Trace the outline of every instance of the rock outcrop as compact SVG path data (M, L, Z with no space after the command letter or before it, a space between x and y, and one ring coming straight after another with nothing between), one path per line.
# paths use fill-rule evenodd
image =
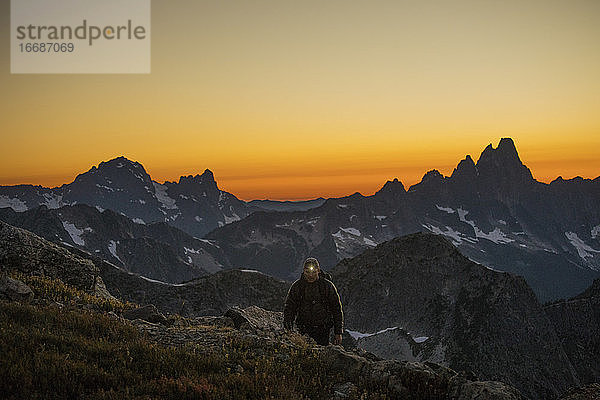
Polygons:
M580 295L570 299L548 304L544 308L557 334L568 357L581 380L582 385L600 382L600 279L595 281L593 285Z
M27 302L33 299L34 295L33 291L26 284L19 280L11 278L5 275L0 275L0 299L4 300L13 301L22 301Z
M66 249L50 242L30 232L10 225L0 221L0 271L17 271L31 275L37 275L58 278L70 285L88 292L92 292L101 287L101 280L99 280L99 270L91 261L75 255Z
M435 361L458 371L470 371L483 379L498 380L516 387L526 395L537 399L558 397L570 387L579 385L578 377L562 347L558 336L532 291L522 278L506 273L493 271L467 259L449 242L441 236L419 233L389 241L352 259L344 260L331 271L342 300L348 328L367 333L397 327L402 328L413 337L428 338L415 345L393 330L365 339L371 342L368 348L374 351L381 348L380 356L408 359L405 352L412 350L412 356L421 361Z
M396 360L385 360L360 350L347 350L338 345L318 346L309 338L299 337L297 333L284 331L280 327L282 312L272 312L253 306L242 309L238 308L228 310L222 318L210 320L187 319L169 327L137 320L133 323L156 342L168 346L181 346L187 344L197 344L203 352L219 351L221 344L234 338L243 339L245 343L252 343L252 352L267 352L270 345L280 343L292 349L297 346L310 346L319 356L319 360L324 370L339 376L340 381L335 384L332 398L346 398L356 393L352 392L358 383L387 388L393 398L412 399L441 399L472 400L484 398L490 400L516 400L524 398L517 389L501 382L481 381L458 373L448 368L432 363L409 362ZM222 324L223 319L231 321L229 326ZM284 352L280 351L282 357L286 356Z

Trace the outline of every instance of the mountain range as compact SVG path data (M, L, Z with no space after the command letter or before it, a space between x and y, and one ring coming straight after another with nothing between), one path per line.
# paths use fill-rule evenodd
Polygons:
M298 205L275 202L242 202L232 194L220 190L209 170L200 175L181 177L178 182L153 182L141 164L120 157L92 168L69 184L52 189L28 185L0 187L0 206L9 207L0 212L0 218L17 226L28 227L48 240L63 241L92 253L100 253L112 262L151 278L174 283L223 269L236 268L254 269L288 281L300 276L302 260L309 256L316 256L325 268L331 268L339 262L396 237L417 232L429 232L445 236L468 258L489 268L523 276L542 302L574 296L586 289L600 273L600 179L557 179L549 184L536 181L531 172L522 162L512 139L503 138L495 149L490 143L475 162L468 154L448 178L435 170L427 172L420 182L407 189L398 179L388 181L372 196L364 196L359 193L339 198L321 199ZM98 228L97 224L117 227L120 233ZM89 209L76 206L86 204L98 211L94 217ZM46 214L55 215L49 229ZM149 267L150 258L156 266Z
M427 233L416 233L385 242L353 258L340 261L331 272L343 302L347 331L358 338L358 345L374 354L364 356L370 359L384 358L381 374L393 374L392 365L429 369L444 374L459 374L456 379L472 381L499 381L516 388L529 399L554 399L581 385L597 382L600 356L597 344L600 279L575 298L542 306L523 278L504 272L493 271L466 258L444 236ZM82 290L107 297L115 296L139 304L154 304L164 313L197 318L221 315L232 307L259 306L271 311L281 311L289 283L249 270L222 271L181 284L171 284L145 279L74 247L61 247L25 230L0 222L0 273L15 271L21 274L58 278ZM360 372L362 367L355 355L342 355L332 366L344 361L344 373ZM139 324L156 333L159 328L167 333L175 331L137 320ZM280 330L281 317L270 325L271 335ZM487 398L518 399L520 394ZM209 340L201 335L194 338L195 342ZM464 398L418 396L414 398ZM262 332L260 342L266 340Z

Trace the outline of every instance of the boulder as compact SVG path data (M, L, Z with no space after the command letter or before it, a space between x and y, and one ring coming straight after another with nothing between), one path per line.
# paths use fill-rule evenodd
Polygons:
M140 319L146 321L153 323L157 323L166 324L167 320L165 316L161 313L158 310L153 304L148 305L124 312L122 315L125 319L132 320Z
M242 309L238 307L232 307L223 315L232 319L236 328L247 328L260 330L277 331L282 329L283 325L283 313L279 312L269 311L256 306L252 306Z
M27 302L32 300L34 296L33 291L26 284L19 280L10 278L10 277L3 275L0 279L0 299L3 299L11 301L23 301Z

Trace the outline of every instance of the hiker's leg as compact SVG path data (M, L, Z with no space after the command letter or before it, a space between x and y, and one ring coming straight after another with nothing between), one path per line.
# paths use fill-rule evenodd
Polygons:
M325 330L326 329L320 329L312 332L311 336L317 343L317 344L325 346L329 344L329 329Z

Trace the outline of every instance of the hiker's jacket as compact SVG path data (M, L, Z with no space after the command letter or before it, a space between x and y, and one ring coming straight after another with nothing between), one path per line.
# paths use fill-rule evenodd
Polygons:
M293 326L294 320L300 329L320 327L327 330L333 326L335 334L343 334L343 313L339 295L333 283L321 276L314 282L310 283L303 276L294 282L290 288L285 302L284 313L284 326L290 330Z

